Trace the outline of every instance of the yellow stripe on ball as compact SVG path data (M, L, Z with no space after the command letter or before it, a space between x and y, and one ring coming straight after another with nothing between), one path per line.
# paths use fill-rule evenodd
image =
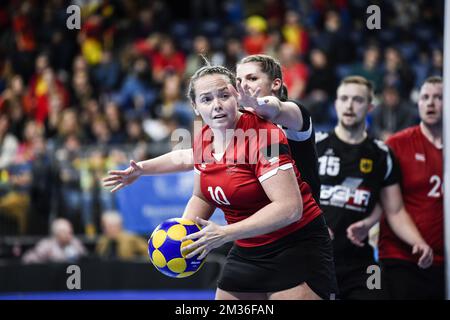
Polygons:
M159 268L162 268L166 266L166 260L164 256L159 250L155 250L152 255L152 261L155 266Z
M180 251L183 257L186 258L186 254L187 255L193 251L194 249L186 251L187 252L182 252L181 249L182 249L186 246L187 246L195 242L192 240L187 240L183 242L182 243L180 247Z
M194 225L195 223L191 220L183 218L176 218L175 220L179 223L183 225Z
M187 266L185 259L181 258L176 258L171 260L170 260L167 265L169 269L173 272L178 273L182 273L186 270Z
M188 277L195 273L195 271L190 271L192 272L185 272L178 275L177 278L183 278Z
M167 232L169 237L174 240L180 241L180 240L186 236L187 232L186 228L183 225L179 224L180 225L175 225L169 228Z
M159 230L153 235L152 239L152 243L154 248L157 249L162 246L162 245L166 239L167 235L165 231L163 230Z

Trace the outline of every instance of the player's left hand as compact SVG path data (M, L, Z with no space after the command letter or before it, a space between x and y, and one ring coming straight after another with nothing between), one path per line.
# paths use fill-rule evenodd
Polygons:
M363 241L367 238L369 231L369 229L366 224L363 220L356 222L349 226L346 231L347 231L347 237L351 242L357 246L361 247L365 246Z
M421 255L418 262L418 266L423 269L430 267L433 261L433 252L429 245L425 243L419 243L414 245L412 250L412 254L419 254Z
M185 258L191 258L196 255L200 254L198 258L196 258L200 260L206 257L209 252L214 249L219 247L228 242L227 235L221 226L213 222L209 221L196 217L196 221L199 225L203 226L202 230L192 234L185 237L181 240L183 242L187 240L192 240L199 239L191 244L182 248L182 253L191 251Z

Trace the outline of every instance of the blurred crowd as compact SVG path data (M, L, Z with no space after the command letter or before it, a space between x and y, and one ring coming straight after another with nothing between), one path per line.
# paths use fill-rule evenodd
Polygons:
M170 135L177 127L192 130L193 112L185 96L185 90L188 79L202 63L201 53L214 64L224 65L232 69L241 58L248 54L267 53L279 59L290 98L300 100L311 112L317 130L328 130L334 126L336 119L333 107L336 87L340 79L350 74L363 75L375 83L376 107L367 120L371 133L382 139L399 130L418 122L415 103L419 86L427 76L442 75L443 59L443 0L396 1L324 0L303 1L293 0L142 1L138 0L48 0L6 0L0 2L0 235L43 235L53 232L50 222L57 218L66 218L73 226L75 234L95 235L100 233L103 212L117 209L114 196L100 187L99 180L109 169L127 165L129 159L141 160L171 150ZM379 5L381 12L381 30L371 30L366 27L367 7L373 4ZM65 24L69 16L65 9L72 4L81 7L81 30L69 30Z

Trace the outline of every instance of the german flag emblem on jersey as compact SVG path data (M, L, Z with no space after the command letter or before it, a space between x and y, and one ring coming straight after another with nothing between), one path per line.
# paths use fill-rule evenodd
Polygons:
M361 172L366 174L372 172L373 166L373 161L370 159L362 158L360 161L360 170Z

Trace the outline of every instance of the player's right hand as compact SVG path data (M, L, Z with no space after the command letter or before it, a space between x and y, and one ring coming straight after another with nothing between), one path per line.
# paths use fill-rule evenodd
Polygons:
M126 186L131 184L139 178L143 173L143 169L142 165L137 163L133 160L131 160L130 165L127 169L123 170L112 170L108 172L108 176L103 179L103 187L112 187L111 192L113 193L121 189Z
M413 247L412 254L419 254L421 255L418 261L418 266L423 269L425 269L431 266L433 261L433 252L429 245L425 243L418 243L420 244L415 244Z

